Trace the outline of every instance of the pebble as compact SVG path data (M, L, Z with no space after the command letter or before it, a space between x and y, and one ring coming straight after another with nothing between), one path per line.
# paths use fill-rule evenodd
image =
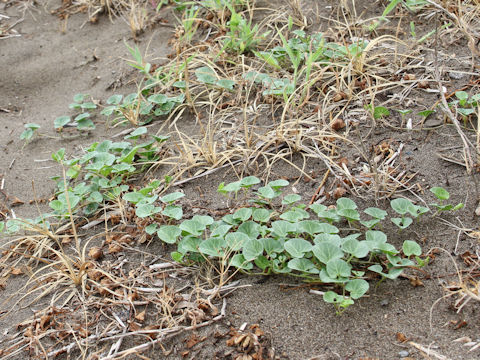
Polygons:
M449 76L454 79L457 80L459 80L465 77L465 74L459 73L460 72L455 72L451 71L453 72L449 72Z
M403 350L399 352L398 355L402 358L408 357L409 356L409 352L405 350Z
M389 303L388 299L382 299L380 303L382 307L383 306L387 306Z

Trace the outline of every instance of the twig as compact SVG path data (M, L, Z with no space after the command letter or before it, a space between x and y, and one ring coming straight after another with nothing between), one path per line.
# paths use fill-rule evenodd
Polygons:
M450 360L449 358L443 355L442 355L435 351L420 344L410 341L409 344L415 348L426 354L428 356L432 356L440 360Z

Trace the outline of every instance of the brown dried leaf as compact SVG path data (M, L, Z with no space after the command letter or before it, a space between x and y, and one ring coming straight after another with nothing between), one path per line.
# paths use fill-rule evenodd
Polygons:
M135 319L142 322L145 320L145 316L146 310L141 311L143 312L138 313L135 315Z
M90 249L88 253L89 257L93 259L93 260L97 260L103 257L103 252L101 248L95 246L91 248Z
M417 277L419 276L413 276L409 278L410 284L415 287L422 286L424 286L423 282Z
M345 128L346 125L343 119L340 118L336 118L331 124L331 126L332 130L337 131L341 130L341 129Z
M12 267L10 271L11 274L14 275L19 275L23 274L23 272L21 268L13 267Z
M108 252L111 254L117 253L123 250L123 248L117 243L111 243L108 248Z
M336 199L338 199L342 197L346 194L347 190L345 188L341 187L337 187L333 192L333 197Z
M193 333L186 342L186 346L189 350L190 349L198 343L200 342L200 338L194 333Z
M399 342L403 343L409 340L407 338L403 333L400 332L397 332L396 335L396 340Z

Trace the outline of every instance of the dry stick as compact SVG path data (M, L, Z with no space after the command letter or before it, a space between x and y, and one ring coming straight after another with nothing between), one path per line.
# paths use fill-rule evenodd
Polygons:
M432 356L440 360L450 360L448 357L444 356L433 350L420 344L410 341L408 344L409 344L415 348L426 354L428 356Z

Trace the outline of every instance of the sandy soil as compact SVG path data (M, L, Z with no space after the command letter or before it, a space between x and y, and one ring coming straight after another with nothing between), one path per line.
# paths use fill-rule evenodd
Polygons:
M458 314L452 307L452 298L435 302L446 294L441 284L455 279L455 268L450 258L441 252L428 268L429 278L421 278L424 285L415 287L406 279L385 282L371 289L369 294L341 316L337 316L331 306L292 279L281 277L261 278L239 277L240 283L248 286L237 290L227 297L226 317L219 322L199 331L199 336L207 335L207 339L188 349L183 358L195 359L232 358L223 338L217 339L212 335L217 332L224 333L245 323L250 326L256 323L263 332L264 346L282 359L424 359L441 359L431 353L429 358L425 353L429 348L444 359L479 359L480 351L468 352L469 348L454 340L465 336L480 342L480 321L478 304L473 304ZM69 154L81 153L82 146L110 137L122 129L106 129L100 117L94 119L98 128L86 137L60 138L52 128L55 117L68 114L74 93L89 93L93 99L105 100L116 91L126 93L135 87L133 70L121 59L129 56L123 41L132 42L130 31L122 19L111 21L102 16L97 24L85 23L85 15L75 15L69 18L65 31L61 31L62 23L48 12L59 4L52 2L30 7L23 13L16 5L8 7L0 2L0 14L23 20L14 27L20 36L0 40L0 179L4 187L0 196L1 210L12 210L19 217L37 216L37 209L29 202L35 198L49 199L55 185L49 178L60 171L49 155L63 146ZM440 148L459 143L453 128L440 126L434 130L414 133L398 133L383 127L376 129L370 145L386 140L404 144L403 167L417 174L415 180L421 186L444 186L451 192L453 202L463 201L467 205L458 216L465 228L477 228L479 219L474 214L476 195L473 182L462 167L439 159L435 154ZM479 248L478 240L469 238L437 220L428 220L406 234L396 234L393 227L389 230L395 246L408 236L419 242L426 249L442 246L460 264L459 254ZM193 181L182 187L190 201L189 205L217 210L225 207L211 185L234 178L231 172L219 172L212 176ZM167 42L171 35L172 28L157 27L141 36L138 45L150 59L164 56L170 51ZM23 309L0 320L1 337L5 340L15 332L14 326L32 316L31 309ZM172 350L168 358L181 358L191 334L187 333L167 341L165 347ZM26 146L19 137L24 125L32 122L41 124L40 136ZM299 183L296 188L305 199L310 199L321 179L311 183ZM4 299L21 284L22 279L11 279L0 295ZM294 170L285 165L278 165L272 175L294 174ZM153 359L165 356L158 346L143 354ZM311 162L309 170L322 171L320 162ZM355 154L345 148L345 156L354 159ZM166 251L160 247L150 247L149 251ZM459 225L452 215L446 219ZM431 201L431 196L426 192L422 196ZM423 346L424 352L419 351L415 344ZM16 199L25 203L17 206ZM448 84L453 88L459 82ZM409 341L401 342L403 336ZM8 309L0 309L0 314Z

